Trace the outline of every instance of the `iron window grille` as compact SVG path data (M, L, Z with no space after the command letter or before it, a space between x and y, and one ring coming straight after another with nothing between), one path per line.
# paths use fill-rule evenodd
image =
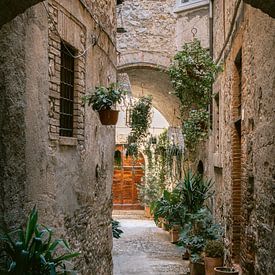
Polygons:
M61 55L60 90L60 127L59 136L73 137L73 127L74 93L74 59L72 55L75 55L76 51L71 47L63 42L61 44Z

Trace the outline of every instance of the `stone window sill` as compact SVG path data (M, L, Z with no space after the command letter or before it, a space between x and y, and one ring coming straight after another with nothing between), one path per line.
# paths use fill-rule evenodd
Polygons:
M77 144L77 138L69 137L59 137L59 144L63 146L76 146Z
M178 3L177 2L177 6L174 9L174 13L179 13L181 12L190 10L198 8L205 6L207 6L209 4L209 0L201 0L197 1L188 3L182 3L184 4Z

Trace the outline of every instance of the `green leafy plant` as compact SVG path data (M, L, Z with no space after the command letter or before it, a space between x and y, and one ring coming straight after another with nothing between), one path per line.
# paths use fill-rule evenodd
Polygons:
M206 243L204 250L206 257L217 258L222 258L224 255L224 246L222 241L220 240L208 240Z
M144 205L146 205L150 206L152 203L160 198L165 187L164 183L161 179L159 175L160 172L157 166L156 166L154 162L150 168L148 168L148 169L142 181L142 182L137 184L139 201Z
M133 138L135 142L139 142L143 140L147 135L151 120L152 99L153 98L149 96L145 96L140 98L139 98L137 102L134 105L131 111L131 122L130 120L131 135Z
M108 87L100 86L95 88L95 91L91 91L93 92L82 97L84 103L86 103L87 102L89 106L92 105L93 110L99 111L102 110L111 109L111 107L117 103L121 103L127 93L128 92L120 88L120 87L117 83L113 83Z
M190 213L188 217L188 222L186 222L180 235L179 245L186 247L189 252L191 256L191 261L196 262L201 261L201 255L203 251L208 240L218 240L222 238L223 232L222 227L218 224L214 223L213 218L211 212L205 207L192 214Z
M200 108L205 108L209 104L211 97L211 87L215 76L220 69L213 61L207 49L203 48L199 40L195 39L192 42L184 44L181 51L176 54L168 70L172 84L174 88L174 94L180 99L182 111L189 110L195 107Z
M128 156L135 158L135 159L138 158L138 144L136 143L131 143L127 145L126 154L126 158L130 157Z
M183 131L186 147L189 150L194 151L197 143L204 139L207 135L208 130L207 126L208 114L207 108L211 101L212 84L216 75L220 71L220 67L215 64L212 59L207 50L202 47L199 40L195 39L192 42L184 44L182 50L176 54L168 70L173 87L175 96L179 98L180 102L181 118L183 126Z
M119 221L118 221L112 219L111 224L112 222L112 233L114 238L118 239L122 236L120 235L124 232L120 229L119 228Z
M206 137L207 137L208 129L208 124L209 114L207 110L205 109L200 109L198 110L194 109L189 112L189 114L188 118L183 121L182 128L183 135L186 148L192 151L195 149L196 145Z
M114 155L114 164L117 166L121 167L122 163L122 158L121 151L119 150L115 150Z
M213 183L211 180L207 180L203 178L200 174L193 174L191 170L188 170L185 174L184 178L178 184L176 188L178 189L182 200L187 208L189 213L195 213L202 208L203 208L205 201L212 196L214 192L212 191Z
M183 226L186 220L186 209L182 202L180 198L180 194L179 194L176 189L171 192L170 192L164 189L162 197L154 202L151 206L155 221L156 223L161 218L165 219L165 220L168 224L169 228L171 228L176 225Z
M71 251L67 242L60 239L52 240L52 230L45 226L38 224L38 213L35 207L34 207L28 218L25 230L21 227L15 230L1 233L1 237L0 239L3 244L3 249L0 256L4 258L4 266L0 268L4 272L8 274L21 275L44 275L67 274L68 271L66 267L65 262L79 255L79 253Z

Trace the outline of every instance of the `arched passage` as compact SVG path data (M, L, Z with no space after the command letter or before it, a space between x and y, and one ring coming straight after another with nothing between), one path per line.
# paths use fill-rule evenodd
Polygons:
M153 99L153 104L156 109L158 109L169 123L170 126L174 126L179 125L179 103L177 98L171 93L173 89L168 75L166 69L163 65L155 64L147 62L132 62L127 64L121 64L119 67L119 73L126 73L129 79L132 95L137 98L146 95L152 95Z

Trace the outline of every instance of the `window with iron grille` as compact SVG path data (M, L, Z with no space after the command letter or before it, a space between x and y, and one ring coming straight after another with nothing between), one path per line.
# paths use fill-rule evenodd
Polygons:
M60 79L60 128L59 135L62 136L73 137L73 121L74 99L74 58L71 56L75 54L75 50L67 44L65 45L62 41L61 46L61 72Z

